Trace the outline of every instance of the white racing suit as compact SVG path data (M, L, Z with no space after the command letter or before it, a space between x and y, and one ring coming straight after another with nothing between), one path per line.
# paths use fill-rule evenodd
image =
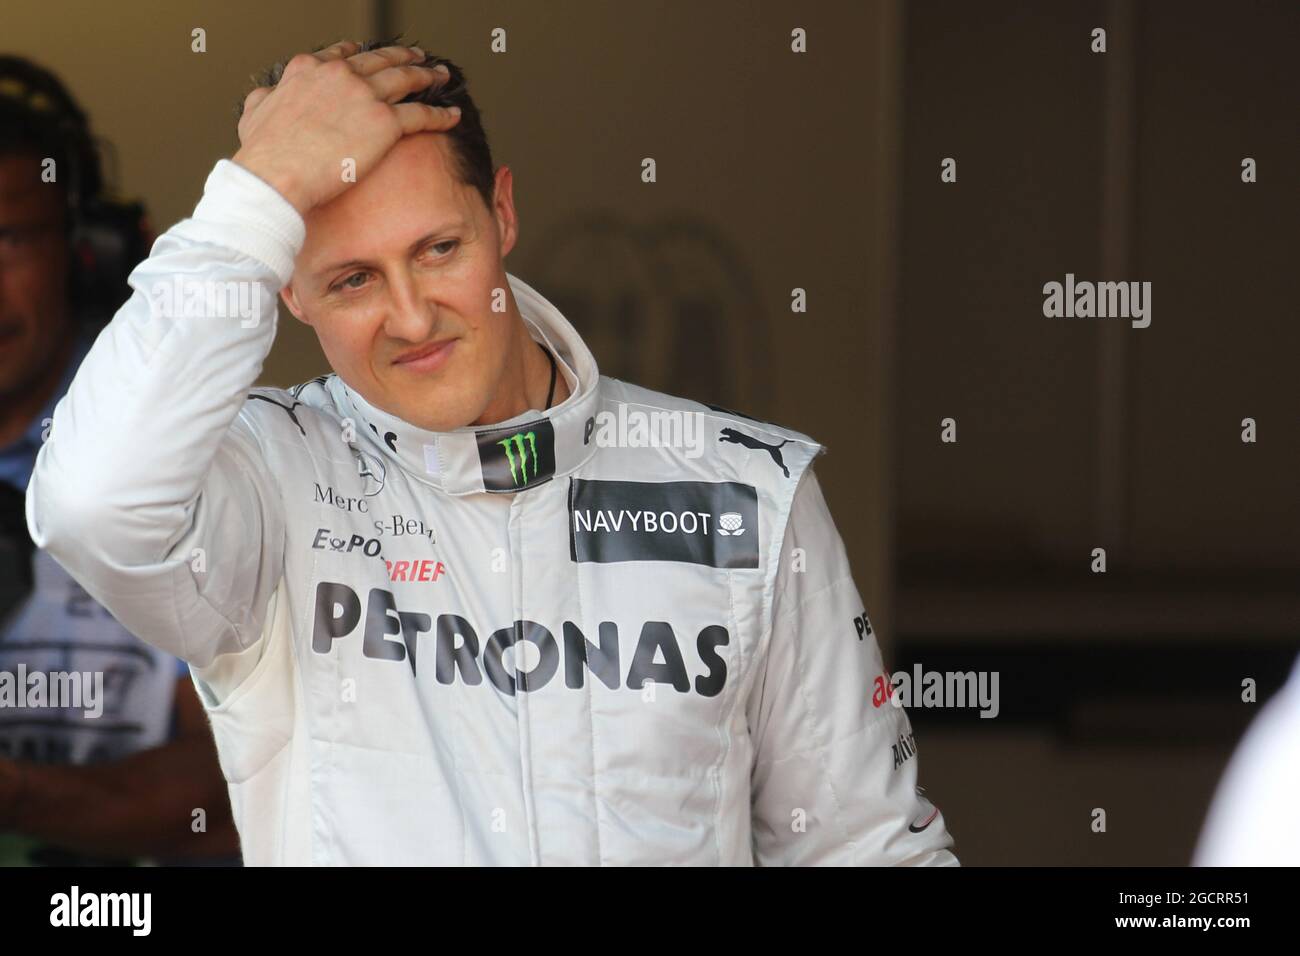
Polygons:
M883 662L811 465L821 447L801 434L599 376L593 357L564 316L524 282L508 277L531 334L554 353L573 393L562 404L490 427L427 433L371 406L334 375L289 390L251 389L274 339L276 293L289 279L306 230L299 214L262 180L224 159L213 171L193 216L168 230L130 277L135 293L97 340L56 414L28 493L32 536L134 633L188 662L211 721L248 864L956 864L943 818L917 791L915 747L905 713L871 694ZM180 281L252 286L263 318L256 322L190 309ZM647 422L678 440L654 446L636 426Z

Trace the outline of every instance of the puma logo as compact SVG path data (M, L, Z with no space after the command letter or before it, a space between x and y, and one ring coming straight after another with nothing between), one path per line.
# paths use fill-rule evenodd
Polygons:
M285 410L293 422L299 429L302 435L306 436L305 430L292 410L303 403L296 401L291 406L287 406L269 397L257 394L249 394L249 399L263 400Z
M789 478L789 472L784 462L780 450L790 439L783 440L778 444L768 444L752 436L740 432L732 428L722 428L719 440L723 442L735 443L754 450L762 449L768 452L777 466L781 468L785 476Z

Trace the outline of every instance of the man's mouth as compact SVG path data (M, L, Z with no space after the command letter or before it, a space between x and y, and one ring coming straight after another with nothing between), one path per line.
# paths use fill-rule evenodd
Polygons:
M416 373L429 373L437 370L445 364L453 350L456 340L452 338L433 343L410 350L394 360L393 365L405 371Z

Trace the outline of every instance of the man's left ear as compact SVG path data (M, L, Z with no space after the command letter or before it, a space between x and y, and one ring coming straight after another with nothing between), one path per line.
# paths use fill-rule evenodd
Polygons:
M518 218L513 202L513 188L512 173L509 167L502 165L496 172L494 180L494 190L493 213L498 231L500 246L500 254L503 259L513 249L518 237Z
M286 307L296 319L308 324L304 318L301 307L293 287L292 282L280 291L280 296Z

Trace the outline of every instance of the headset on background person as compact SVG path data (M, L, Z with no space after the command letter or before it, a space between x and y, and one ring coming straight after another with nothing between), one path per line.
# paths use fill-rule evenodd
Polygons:
M86 115L54 74L21 57L0 54L0 112L23 114L37 125L48 123L48 130L62 146L64 168L56 168L56 176L66 184L70 270L70 304L77 318L103 325L131 295L126 279L134 267L146 256L154 238L143 203L109 195L101 162L101 143L95 138Z

